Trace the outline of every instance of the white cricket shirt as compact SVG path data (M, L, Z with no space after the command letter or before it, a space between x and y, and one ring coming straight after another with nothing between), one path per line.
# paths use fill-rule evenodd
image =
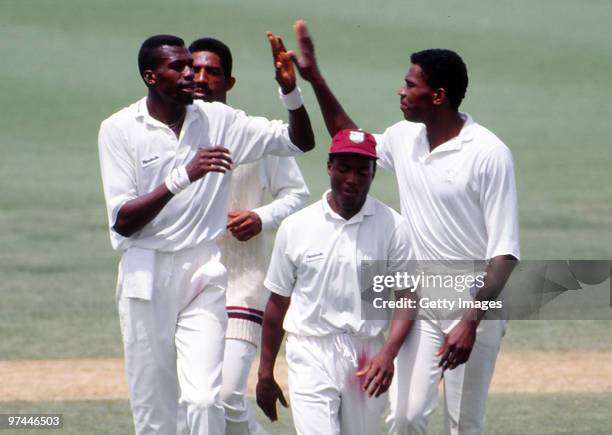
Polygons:
M102 122L99 134L99 154L112 246L123 250L133 247L163 251L175 251L195 246L203 242L214 240L224 231L227 219L231 170L225 174L209 173L172 198L157 216L141 230L127 239L112 230L120 208L128 201L150 192L163 183L165 178L173 168L188 164L201 147L224 146L230 150L234 164L258 160L267 154L283 156L296 155L302 152L290 142L287 125L279 121L270 121L264 118L248 116L243 112L220 103L206 103L198 101L187 107L186 116L178 139L169 127L150 116L144 98L121 110Z
M348 221L333 211L327 201L328 190L321 200L285 219L278 230L267 275L264 284L270 291L286 297L292 297L283 325L287 332L303 336L323 336L331 334L348 333L366 337L376 336L386 328L390 317L383 320L363 320L362 315L362 292L368 284L360 282L359 263L363 260L379 260L387 263L386 273L394 273L397 262L393 261L411 259L411 251L404 219L396 212L382 203L369 196L361 210Z
M233 170L229 211L252 210L259 216L262 222L262 232L245 242L236 240L228 231L218 241L223 263L228 270L227 298L226 303L229 318L226 333L226 338L245 340L259 346L261 339L261 325L266 302L270 292L264 287L263 283L267 267L267 255L264 232L269 229L277 229L283 219L307 205L310 194L294 157L280 157L269 155L258 161L238 166ZM266 190L273 197L273 201L265 204Z
M381 167L395 172L400 196L402 215L407 219L416 258L420 260L482 260L501 255L512 255L519 259L519 244L517 199L512 155L509 149L490 131L473 121L469 115L461 114L465 122L459 135L430 151L425 124L402 121L390 127L381 135L376 135L378 163Z

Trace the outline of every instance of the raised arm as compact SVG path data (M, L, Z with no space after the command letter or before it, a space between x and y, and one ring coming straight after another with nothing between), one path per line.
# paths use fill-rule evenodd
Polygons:
M358 128L354 122L348 115L327 84L320 71L316 59L313 41L303 20L298 20L294 25L294 29L298 46L300 51L300 56L294 59L301 76L305 80L311 83L312 87L317 99L328 131L332 138L339 131L346 128Z
M282 94L282 98L288 110L289 124L289 135L292 142L303 151L308 151L314 148L315 144L314 137L309 117L296 84L296 76L292 61L293 54L285 49L282 39L268 31L267 36L271 45L275 70L276 74L276 79L279 84Z

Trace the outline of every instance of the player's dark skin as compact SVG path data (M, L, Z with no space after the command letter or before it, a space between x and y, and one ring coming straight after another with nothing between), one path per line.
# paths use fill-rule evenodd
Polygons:
M332 156L326 165L330 177L331 191L328 195L327 200L330 208L348 221L359 212L365 203L376 169L375 159L362 155L343 153ZM287 408L287 402L280 387L274 377L274 367L284 334L282 324L290 303L290 298L271 293L264 313L262 337L262 345L256 392L257 403L271 421L277 420L276 400ZM383 347L356 375L362 379L362 389L370 397L377 397L388 390L394 373L394 360L412 325L414 313L408 309L403 310L395 309L393 315L389 335ZM398 297L411 298L415 295L409 290L399 292Z
M157 59L155 68L145 70L142 76L148 88L147 103L147 108L151 116L169 126L176 126L173 130L178 138L186 110L186 106L193 102L194 78L191 55L184 46L160 46L155 51ZM154 219L174 195L167 188L163 183L151 192L129 201L120 208L114 227L115 231L124 236L129 237ZM201 150L186 167L189 178L193 181L200 179L209 172L218 172L223 173L231 168L232 161L229 155L229 150L223 147L214 147Z
M226 75L221 59L218 54L210 51L192 51L195 89L193 95L194 99L201 99L207 102L220 102L225 104L227 99L227 93L232 89L236 82L234 77Z
M328 196L328 201L331 208L337 213L345 219L348 220L359 212L366 200L370 187L375 175L376 167L375 160L366 156L355 154L335 154L328 159L327 167L327 171L330 178L331 190Z
M406 120L425 124L431 150L459 134L464 122L456 109L451 106L446 90L442 88L433 89L428 84L420 65L412 65L404 78L404 84L398 92L400 99L400 107ZM295 23L294 28L301 56L294 58L295 63L302 78L310 83L316 96L329 133L332 137L340 130L346 128L358 128L356 124L348 115L327 84L320 71L315 56L314 44L304 21L300 20ZM440 357L439 365L444 369L452 369L468 360L476 339L476 328L486 312L482 310L467 310L458 324L445 336L445 340L436 355ZM491 258L487 266L484 286L477 293L475 300L496 300L518 261L513 255L504 255Z
M155 50L156 59L155 67L144 71L142 76L148 88L147 107L151 116L167 125L179 136L187 106L193 102L194 76L192 56L185 46L161 46ZM119 211L113 228L118 233L126 237L131 236L153 220L172 198L174 194L162 183L151 192L126 202ZM192 182L199 180L210 172L224 173L231 169L232 161L229 150L221 145L200 150L186 166L187 175ZM276 78L284 93L288 93L296 87L295 73L291 64L291 55L287 53L279 38L269 33L268 38L272 48ZM303 151L308 151L314 148L314 136L306 109L303 106L296 110L289 111L289 135L292 142Z
M227 75L222 62L218 54L210 51L202 50L192 52L195 84L194 99L201 99L208 102L220 102L225 104L227 100L227 93L232 89L237 80L232 76ZM249 210L236 210L228 212L228 219L227 228L231 235L240 241L247 241L261 232L263 225L261 219L257 213Z

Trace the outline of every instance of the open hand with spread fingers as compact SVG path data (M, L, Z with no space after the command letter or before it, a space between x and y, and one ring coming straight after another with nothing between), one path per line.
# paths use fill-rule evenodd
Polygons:
M271 46L275 70L275 77L284 95L289 93L296 87L296 76L292 60L294 55L292 51L287 51L281 38L271 32L267 32L267 36Z
M314 80L322 79L315 56L315 51L313 42L304 20L297 20L293 26L297 44L299 48L300 56L294 59L301 77L305 80L311 82Z

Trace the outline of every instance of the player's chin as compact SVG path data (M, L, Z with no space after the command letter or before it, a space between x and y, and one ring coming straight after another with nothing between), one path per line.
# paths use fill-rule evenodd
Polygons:
M181 92L177 97L178 102L182 104L188 105L192 104L194 100L194 96L193 93L189 92Z
M193 99L202 100L206 102L213 102L214 100L211 94L203 91L196 88L196 89L193 93Z
M413 122L418 122L415 117L413 112L409 109L404 106L402 106L401 109L402 112L405 120Z
M358 210L362 207L365 200L364 196L357 193L343 193L341 197L342 207L347 210Z

